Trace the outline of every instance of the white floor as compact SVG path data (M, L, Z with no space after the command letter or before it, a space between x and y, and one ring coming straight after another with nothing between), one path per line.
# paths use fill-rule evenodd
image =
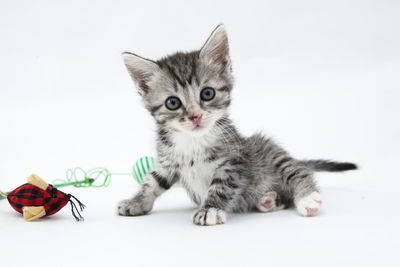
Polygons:
M87 205L84 223L75 223L68 206L55 215L29 224L4 201L0 201L0 265L5 266L210 266L377 266L381 267L399 266L400 230L399 196L400 129L399 125L400 67L399 2L393 1L260 1L202 1L201 5L184 1L96 1L96 3L70 0L66 2L2 1L0 7L0 190L11 190L24 183L28 175L34 172L50 182L64 177L67 169L79 166L86 169L102 166L114 173L130 172L135 160L142 156L154 154L154 123L143 107L118 54L127 49L149 58L158 58L179 49L190 50L201 46L213 28L220 22L225 22L229 35L236 83L231 110L232 118L245 136L259 130L273 137L297 158L322 158L356 162L361 170L340 174L316 174L323 196L323 209L317 217L303 219L293 209L270 213L230 214L227 224L214 227L200 227L192 224L191 216L195 208L181 188L175 188L158 199L151 215L133 218L119 217L114 213L117 202L132 195L137 185L131 176L114 176L108 188L82 189L67 187L62 190L75 195Z
M53 263L57 266L109 265L124 266L134 265L147 266L205 266L262 266L267 265L294 266L398 266L397 254L399 246L400 231L398 227L400 220L395 194L397 189L367 187L361 182L364 171L334 177L330 175L320 175L321 185L326 181L335 179L338 183L322 185L324 203L321 215L311 218L299 217L294 210L286 210L268 214L256 213L230 215L226 225L211 227L203 227L192 225L191 218L194 208L182 188L175 188L160 198L151 215L138 217L119 217L115 215L116 200L129 195L133 187L133 180L123 179L114 179L108 189L64 189L79 197L88 207L84 214L86 220L81 223L74 222L68 206L52 217L28 224L9 207L5 200L0 203L1 231L4 244L2 248L2 261L5 266L25 266L27 262L35 262L34 267Z

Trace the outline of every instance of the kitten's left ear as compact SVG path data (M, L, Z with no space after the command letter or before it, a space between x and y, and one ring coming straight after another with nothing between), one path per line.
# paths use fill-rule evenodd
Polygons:
M205 58L208 62L220 65L224 67L230 67L229 47L227 34L224 25L221 24L214 30L206 42L203 46L200 51L200 57Z

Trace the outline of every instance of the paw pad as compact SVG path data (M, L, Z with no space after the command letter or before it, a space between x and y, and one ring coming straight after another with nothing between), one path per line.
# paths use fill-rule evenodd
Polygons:
M257 209L262 212L270 212L282 209L284 208L284 205L277 205L277 193L274 191L269 191L271 192L267 192L260 200L257 206Z
M310 194L295 201L296 208L299 214L303 216L313 216L318 213L322 203L321 197L319 193L315 191Z

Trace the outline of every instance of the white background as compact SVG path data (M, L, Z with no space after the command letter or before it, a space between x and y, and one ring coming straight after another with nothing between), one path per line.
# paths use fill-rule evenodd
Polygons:
M319 217L301 218L292 209L268 214L231 214L226 225L214 227L199 227L192 224L191 217L194 207L180 188L173 189L158 200L151 216L132 218L115 216L115 206L119 200L131 196L137 185L130 176L115 176L107 189L62 189L74 194L87 205L84 223L74 223L68 206L52 217L28 224L4 200L0 202L1 264L12 266L53 264L57 266L109 265L126 266L399 266L398 251L400 243L398 194L400 182L398 167L400 143L399 111L400 87L400 1L236 1L4 1L0 5L0 188L5 191L23 184L30 173L36 173L48 181L64 177L66 169L80 166L86 169L103 165L113 172L129 172L136 159L145 155L154 155L154 127L152 119L144 109L121 60L120 53L126 50L155 59L178 50L187 51L200 48L216 25L225 23L229 36L236 83L231 111L233 120L244 135L260 130L273 137L297 158L322 158L353 161L360 165L360 170L343 174L316 174L325 201Z

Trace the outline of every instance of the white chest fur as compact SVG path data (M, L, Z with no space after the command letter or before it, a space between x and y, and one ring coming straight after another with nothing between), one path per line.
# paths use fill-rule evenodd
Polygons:
M211 162L208 160L209 154L209 148L215 146L216 139L214 136L194 137L183 134L174 136L174 142L175 144L172 155L173 160L180 166L180 177L185 187L189 192L198 202L202 202L205 198L215 170L219 163L218 159Z
M199 161L193 164L193 166L186 166L181 169L181 179L189 193L199 202L202 203L207 196L207 192L212 180L215 170L217 164L208 163Z

